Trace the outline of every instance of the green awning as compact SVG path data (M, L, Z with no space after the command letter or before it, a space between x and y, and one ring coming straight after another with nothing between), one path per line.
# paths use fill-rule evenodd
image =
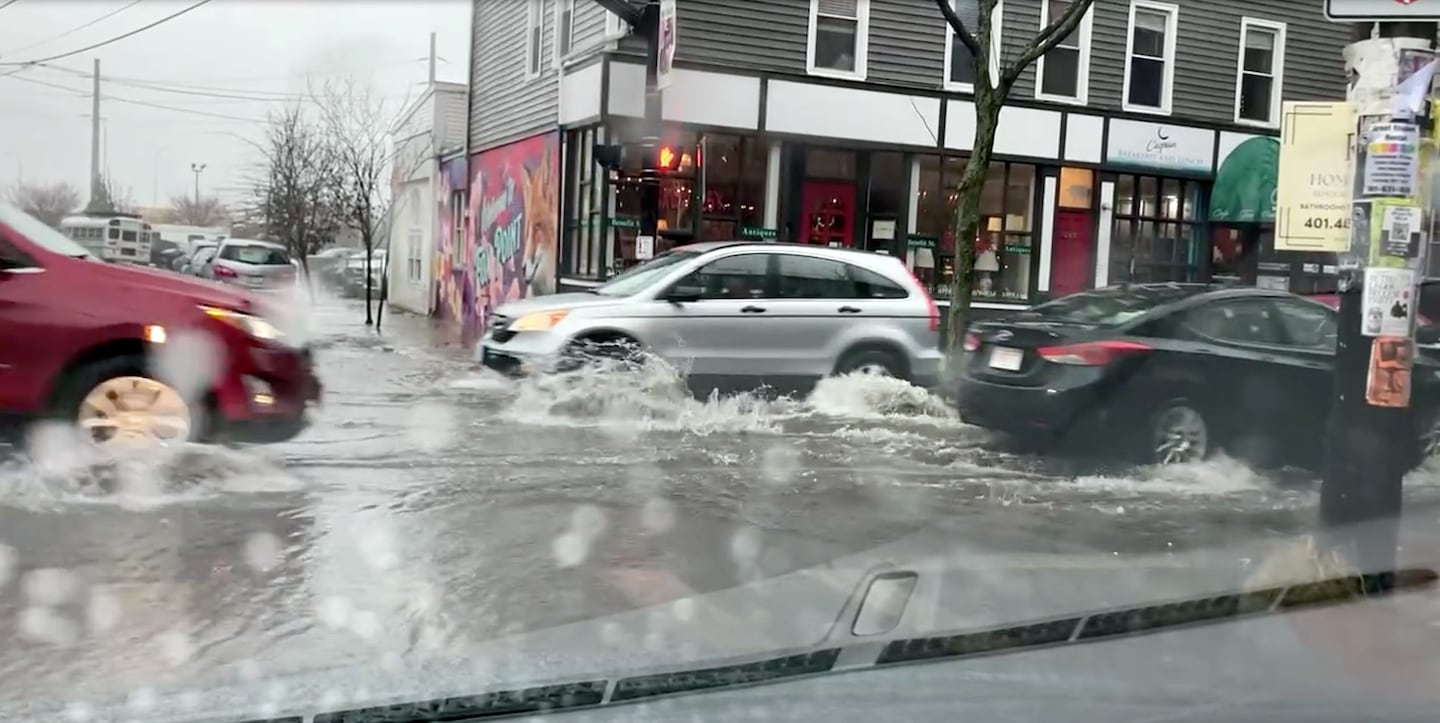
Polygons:
M1213 222L1228 223L1273 223L1275 216L1275 203L1280 145L1278 139L1270 137L1256 137L1245 141L1234 148L1221 165L1215 179L1211 195L1209 219Z

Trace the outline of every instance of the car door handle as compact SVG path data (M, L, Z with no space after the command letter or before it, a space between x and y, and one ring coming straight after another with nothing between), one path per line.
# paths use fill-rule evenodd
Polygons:
M850 314L861 313L862 309L848 305L846 306L839 307L838 312L841 313Z
M743 313L764 313L767 309L760 307L751 305L749 306L743 307L739 310Z

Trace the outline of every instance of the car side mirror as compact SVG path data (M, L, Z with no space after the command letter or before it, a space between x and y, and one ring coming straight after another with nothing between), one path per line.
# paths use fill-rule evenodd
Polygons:
M682 284L672 287L666 294L664 299L672 303L683 303L699 301L703 295L703 291L699 286L687 285Z

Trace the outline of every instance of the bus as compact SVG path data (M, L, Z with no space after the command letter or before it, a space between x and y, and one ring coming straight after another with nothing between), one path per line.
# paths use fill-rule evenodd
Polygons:
M84 214L68 217L62 220L60 227L61 232L84 247L97 257L107 262L147 265L152 264L151 254L153 241L157 235L150 225L134 214Z

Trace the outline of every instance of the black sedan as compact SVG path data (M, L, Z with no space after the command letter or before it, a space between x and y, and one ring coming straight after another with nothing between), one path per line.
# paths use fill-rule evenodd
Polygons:
M1337 313L1328 305L1281 291L1193 284L1144 284L1109 287L1062 297L1003 320L975 323L968 331L961 360L957 404L965 422L1035 440L1078 443L1088 449L1117 448L1148 463L1193 462L1221 449L1260 464L1292 463L1310 466L1323 457L1322 443L1332 397L1332 371L1337 334ZM1417 440L1429 445L1440 403L1440 364L1421 354L1414 375L1412 402L1417 411Z

